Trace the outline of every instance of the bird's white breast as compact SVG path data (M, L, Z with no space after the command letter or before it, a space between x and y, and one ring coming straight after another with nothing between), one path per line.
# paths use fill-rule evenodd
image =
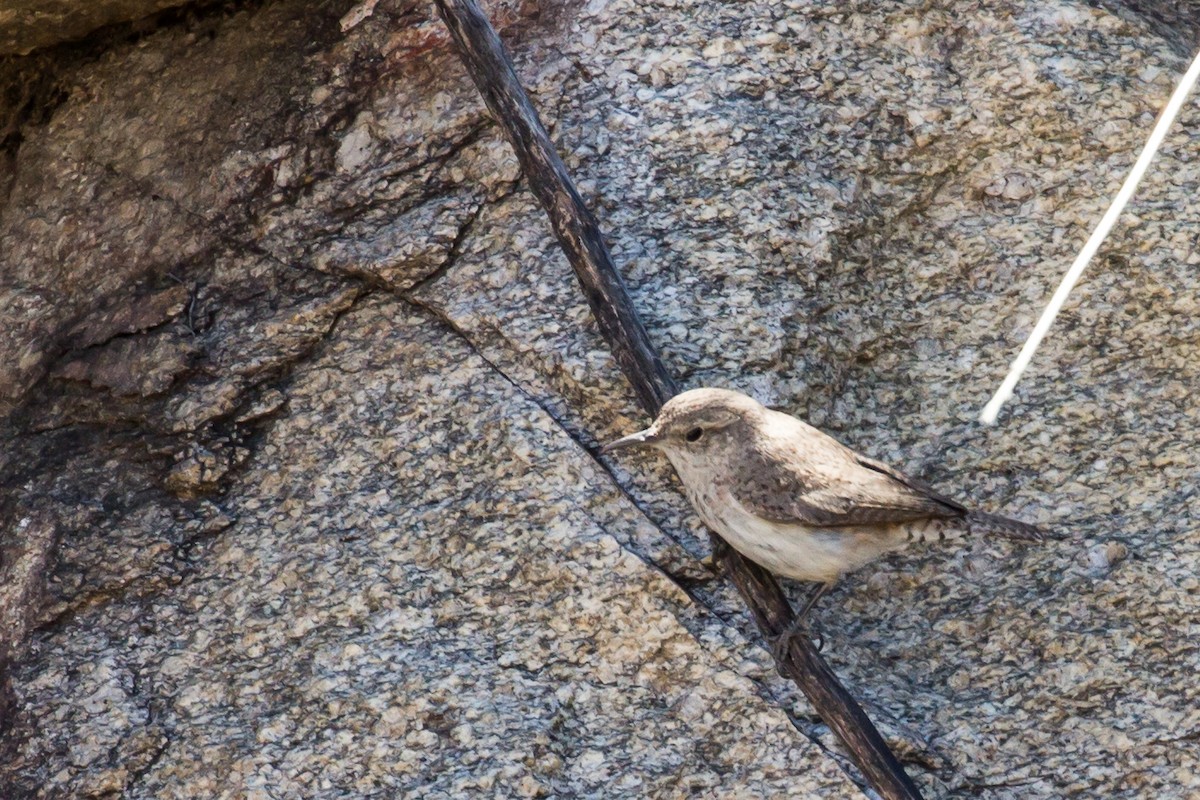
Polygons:
M901 543L904 535L889 536L877 526L871 530L861 530L855 527L817 528L763 519L745 509L728 490L726 481L718 479L706 463L669 453L684 485L686 494L703 521L740 553L777 575L797 580L831 582L844 572L852 571Z

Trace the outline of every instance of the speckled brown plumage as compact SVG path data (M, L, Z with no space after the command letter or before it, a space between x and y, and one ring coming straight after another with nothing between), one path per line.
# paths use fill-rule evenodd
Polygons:
M764 407L748 396L727 390L706 388L686 392L669 401L651 428L617 442L614 446L647 445L662 450L674 464L692 504L703 519L740 552L778 574L796 579L829 582L884 553L913 541L954 538L967 533L992 533L1020 539L1041 540L1041 531L1022 522L974 511L888 466L861 455L796 418Z

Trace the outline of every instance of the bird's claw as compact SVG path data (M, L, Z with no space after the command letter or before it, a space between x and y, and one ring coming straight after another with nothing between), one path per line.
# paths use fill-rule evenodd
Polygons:
M771 652L777 668L783 676L785 672L785 666L790 658L789 651L793 637L801 635L806 635L814 640L814 646L819 654L824 648L824 639L818 632L814 632L804 617L800 616L795 618L782 633L773 640L771 647Z
M718 537L713 537L711 550L710 554L701 561L701 565L708 569L715 575L719 577L724 573L724 560L730 548L728 544L722 539Z

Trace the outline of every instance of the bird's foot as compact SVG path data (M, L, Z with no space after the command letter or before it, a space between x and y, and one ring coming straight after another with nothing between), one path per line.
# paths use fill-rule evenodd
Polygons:
M777 668L781 674L785 676L785 665L790 657L789 651L793 638L797 636L805 636L813 640L818 653L822 651L824 646L824 639L818 632L814 632L804 616L798 616L790 623L786 629L773 640L771 647L771 652Z
M728 544L723 539L714 536L712 540L712 548L709 556L700 561L703 566L719 577L724 573L724 559L730 549Z

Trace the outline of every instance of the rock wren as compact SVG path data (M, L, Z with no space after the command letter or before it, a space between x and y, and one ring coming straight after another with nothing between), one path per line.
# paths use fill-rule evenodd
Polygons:
M629 447L652 447L665 453L681 478L687 496L703 521L741 554L779 576L821 583L800 613L801 620L820 596L844 573L854 570L883 554L915 541L943 540L970 533L995 534L1031 541L1043 540L1043 533L1031 525L996 515L971 511L925 484L858 453L795 417L768 409L746 395L723 389L703 388L680 393L664 405L656 421L645 430L610 443L604 450Z

